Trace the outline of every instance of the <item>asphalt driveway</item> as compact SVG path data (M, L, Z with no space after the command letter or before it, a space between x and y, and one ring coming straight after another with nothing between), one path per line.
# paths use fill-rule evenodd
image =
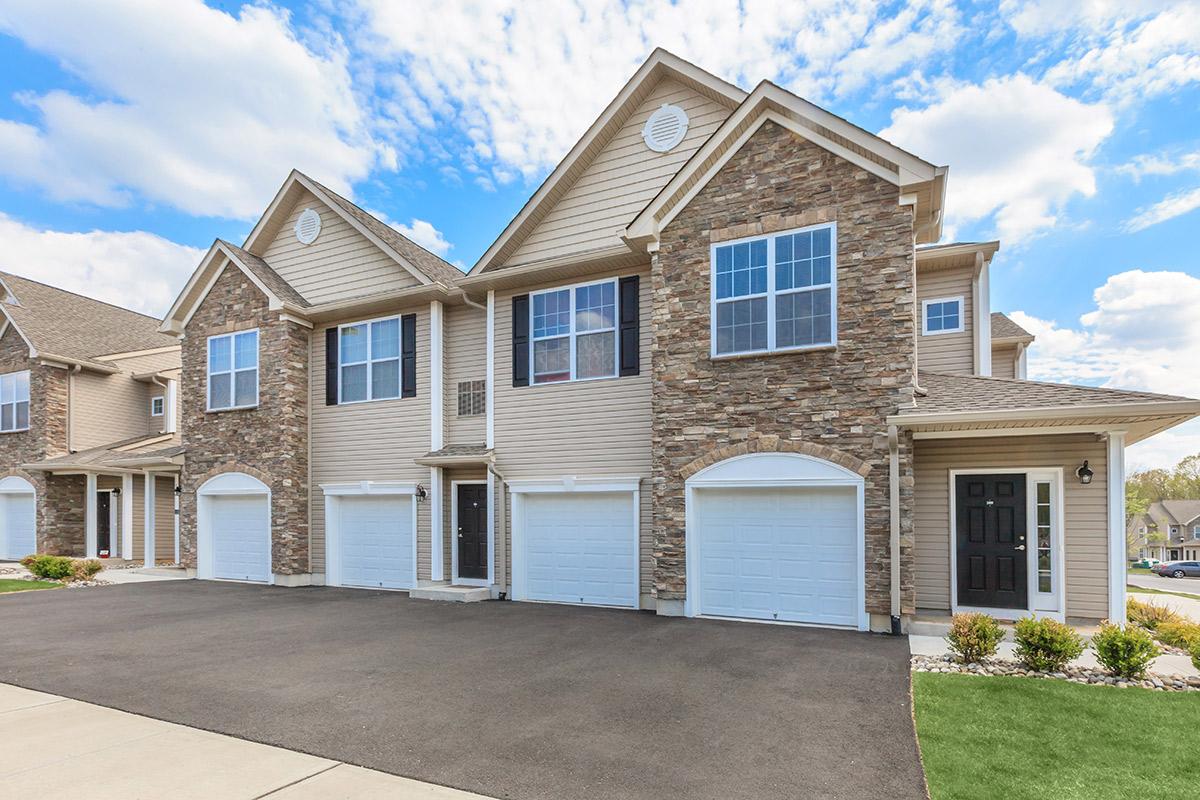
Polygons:
M901 638L793 627L660 618L642 613L503 602L464 605L412 600L398 593L320 588L294 589L189 581L0 596L0 681L497 797L587 800L634 798L925 798L925 789L911 722L907 643Z

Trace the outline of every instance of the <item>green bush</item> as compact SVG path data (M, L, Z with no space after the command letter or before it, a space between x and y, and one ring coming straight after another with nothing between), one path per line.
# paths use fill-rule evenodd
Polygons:
M1160 623L1155 632L1156 638L1164 644L1184 650L1190 650L1194 644L1200 643L1200 624L1183 619L1175 621Z
M1004 639L1004 631L991 616L981 613L960 613L953 616L951 629L946 639L952 652L964 663L974 663L996 654L999 643Z
M1101 625L1099 632L1093 635L1092 644L1099 662L1115 675L1128 678L1139 678L1143 677L1150 662L1162 652L1146 631L1134 626L1121 627L1105 621Z
M1018 621L1015 626L1016 654L1019 661L1028 669L1046 672L1057 672L1081 654L1085 648L1084 639L1069 626L1052 619L1025 618Z
M1160 624L1178 622L1182 619L1178 613L1164 606L1143 602L1130 597L1127 601L1127 616L1130 622L1151 631L1155 631Z
M103 563L96 559L78 560L63 556L43 555L32 555L24 558L20 563L36 576L51 580L66 580L70 581L90 579L103 568Z
M1194 667L1198 670L1200 670L1200 640L1192 644L1190 651L1191 660Z

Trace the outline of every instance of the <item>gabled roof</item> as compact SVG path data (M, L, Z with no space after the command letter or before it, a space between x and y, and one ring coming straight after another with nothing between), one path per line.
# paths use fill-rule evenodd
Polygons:
M1187 525L1200 517L1200 500L1161 500L1161 505L1178 525Z
M185 450L178 434L151 434L124 439L97 447L44 460L39 462L23 465L26 469L50 472L83 469L108 469L116 471L131 472L147 466L170 467L181 463Z
M1018 343L1028 343L1034 341L1035 337L1016 323L1012 319L1000 312L991 312L991 336L993 345L997 344Z
M1178 403L1200 407L1200 402L1186 397L1135 391L1015 379L931 372L923 370L919 374L919 385L928 392L925 397L918 397L915 407L901 410L900 416L939 413L1006 411L1021 409L1078 409Z
M406 270L421 284L437 282L453 287L464 274L452 265L408 239L392 228L345 198L297 170L293 169L243 245L243 249L261 256L277 232L294 200L306 189Z
M116 371L114 366L95 360L102 356L178 346L173 339L158 332L158 319L9 273L0 273L0 286L5 293L0 310L29 346L33 357L62 360L105 372Z
M473 276L491 267L502 265L580 176L603 146L621 127L659 81L669 77L732 109L747 97L743 90L658 47L651 54L552 172L468 273Z
M650 242L765 122L772 121L897 186L904 202L911 202L916 208L917 242L930 242L939 239L947 168L934 165L768 81L762 81L640 214L626 227L625 238L631 242Z
M306 307L311 305L297 290L286 281L263 259L227 241L219 239L217 241L242 268L247 270L263 284L277 297L282 301L290 303L300 307Z

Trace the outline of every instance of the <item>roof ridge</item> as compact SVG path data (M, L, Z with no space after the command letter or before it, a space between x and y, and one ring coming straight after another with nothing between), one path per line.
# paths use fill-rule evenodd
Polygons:
M84 294L10 272L0 271L0 278L14 278L41 286L51 290L74 296L84 300L107 306L114 309L139 316L157 322L162 322L160 318Z

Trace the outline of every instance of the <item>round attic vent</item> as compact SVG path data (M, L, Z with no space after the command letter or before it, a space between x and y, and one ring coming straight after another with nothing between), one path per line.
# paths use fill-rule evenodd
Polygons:
M647 147L656 152L667 152L680 143L686 134L689 120L685 111L680 107L669 104L664 104L650 115L643 129L642 134Z
M311 208L306 208L300 215L295 226L295 234L298 241L304 245L308 245L315 241L320 232L321 226L321 218L317 211Z

